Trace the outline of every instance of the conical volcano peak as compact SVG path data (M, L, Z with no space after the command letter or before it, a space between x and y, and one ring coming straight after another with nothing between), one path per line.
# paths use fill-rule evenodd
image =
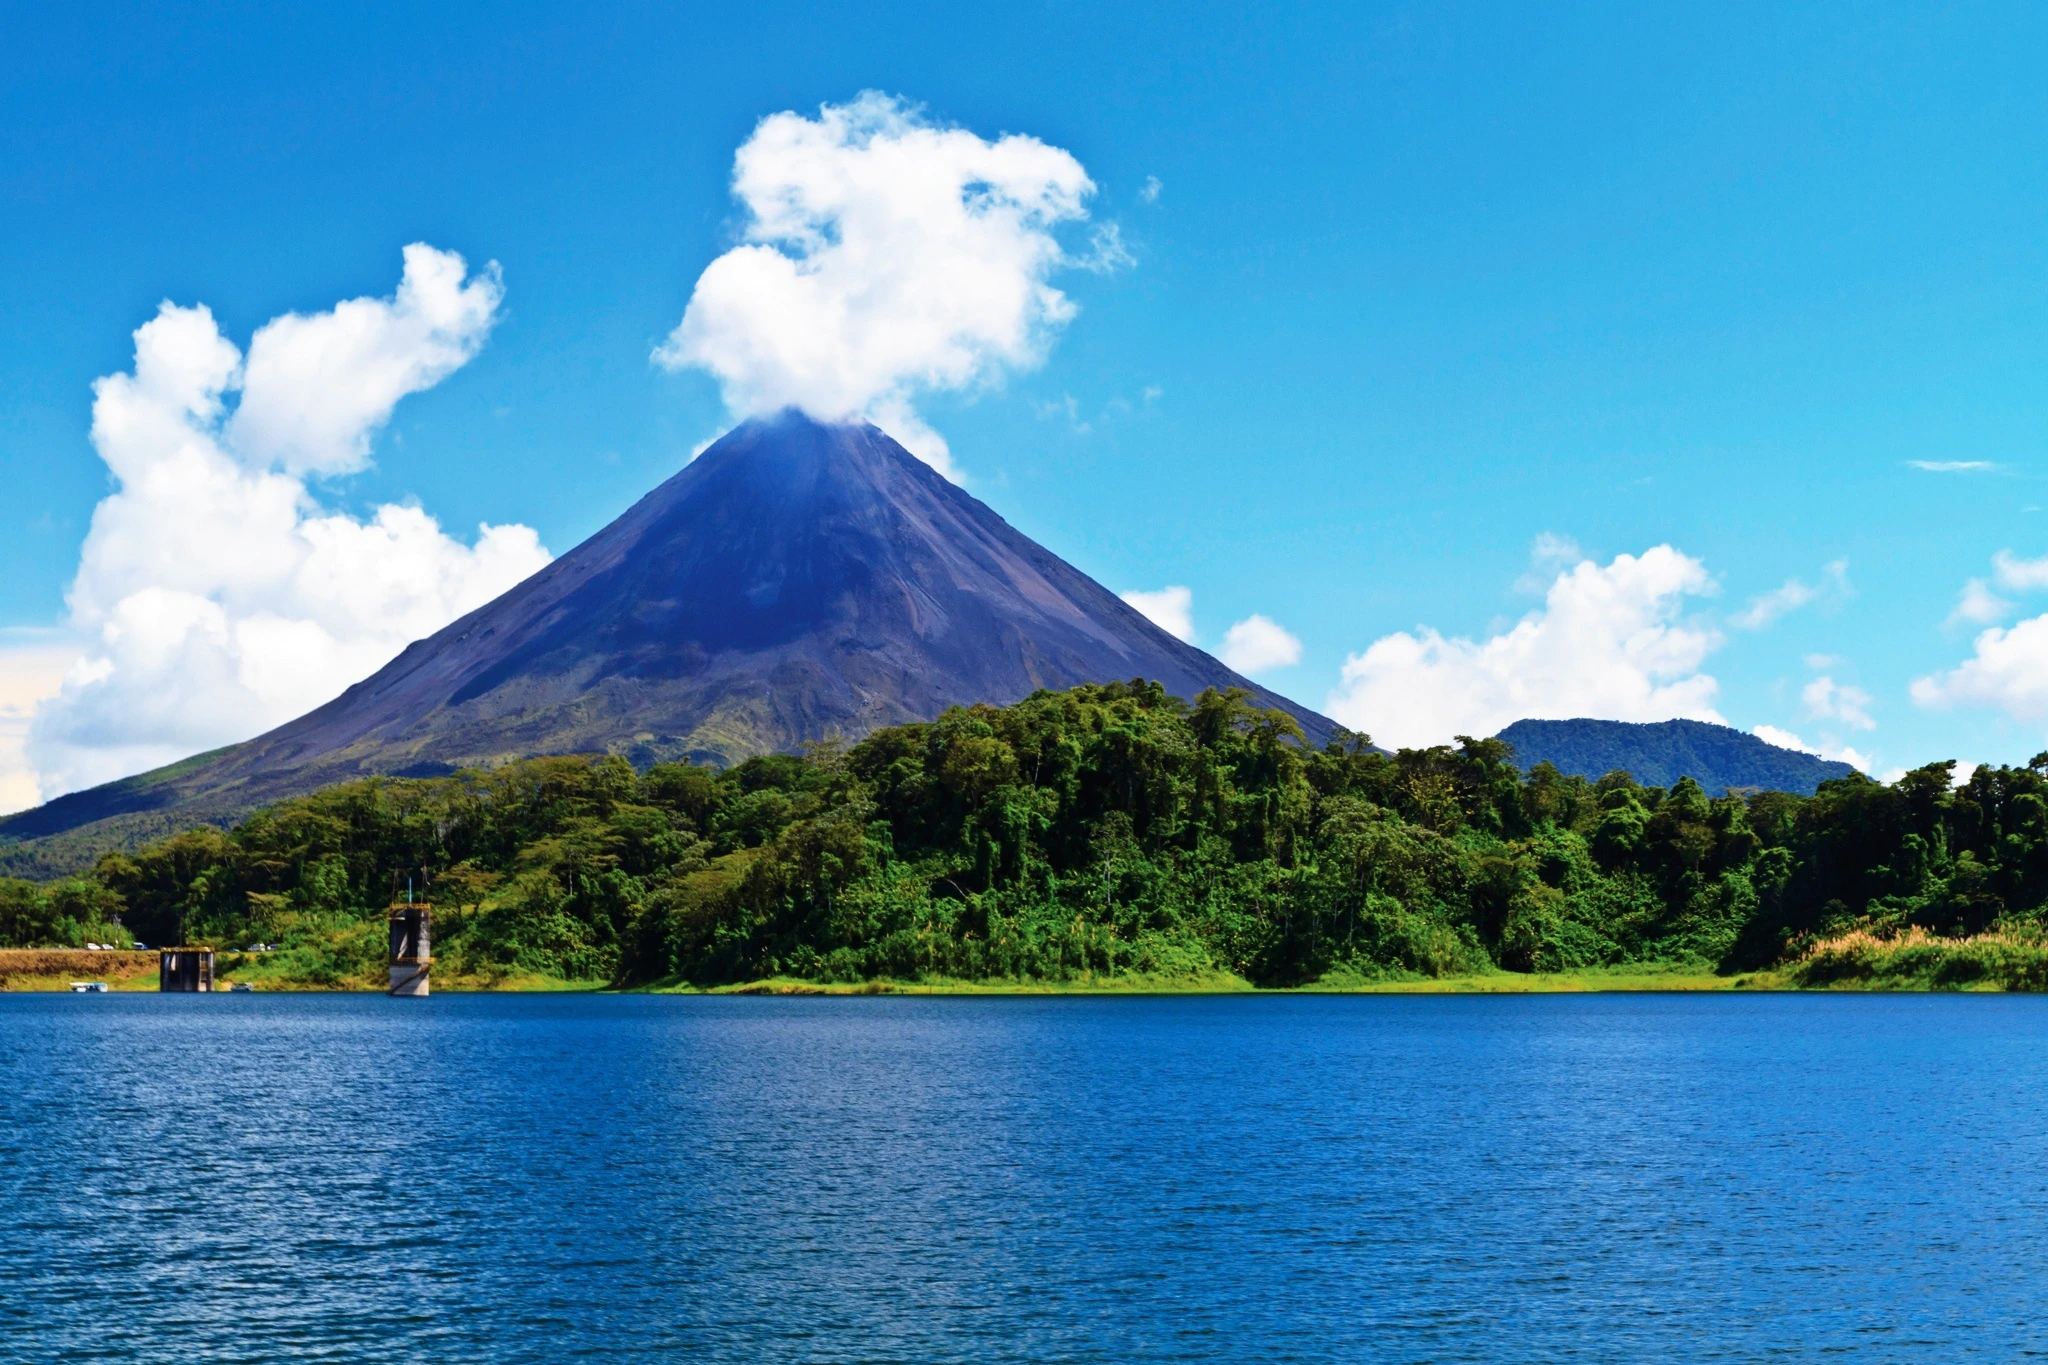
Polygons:
M716 467L729 462L751 462L754 477L765 480L784 479L792 492L804 491L834 463L849 465L872 478L903 465L902 472L919 477L945 477L876 425L858 417L836 422L822 420L792 406L772 415L745 419L706 447L692 464Z
M1332 722L1266 691L1157 627L1109 591L1031 540L869 422L827 423L791 410L742 422L604 530L491 603L424 640L323 708L183 772L78 794L0 824L0 832L29 838L128 810L171 805L194 817L228 817L279 797L366 775L439 773L533 755L610 751L640 764L679 759L726 763L836 735L852 740L882 726L932 718L953 704L1014 702L1036 690L1144 677L1190 699L1206 687L1241 687L1294 715L1315 744L1332 733Z
M773 414L746 418L712 442L694 461L738 459L761 455L794 465L856 455L873 439L889 440L885 433L863 418L826 422L797 407L787 407Z

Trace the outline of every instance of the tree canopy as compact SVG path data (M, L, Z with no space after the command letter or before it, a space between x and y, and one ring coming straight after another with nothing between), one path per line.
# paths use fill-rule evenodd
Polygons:
M781 976L825 981L1227 973L1275 987L1332 979L1670 963L1729 971L1769 966L1852 929L1955 936L2041 928L2048 886L2048 754L2023 768L1979 768L1958 788L1945 762L1884 785L1857 774L1824 783L1812 798L1772 792L1712 798L1690 777L1658 789L1615 773L1592 782L1541 764L1524 777L1499 739L1382 754L1357 734L1311 750L1291 717L1234 693L1205 692L1190 704L1139 681L1036 694L1014 705L954 708L935 720L727 768L661 765L639 773L618 757L541 758L440 779L369 779L279 803L229 831L201 828L101 861L90 875L50 884L0 881L0 942L79 942L113 918L144 941L279 942L311 981L373 978L395 872L425 868L437 914L437 956L458 970L628 984L667 981L710 985Z

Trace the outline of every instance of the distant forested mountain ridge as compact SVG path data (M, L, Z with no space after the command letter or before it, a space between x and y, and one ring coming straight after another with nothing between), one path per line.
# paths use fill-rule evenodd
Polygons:
M1547 761L1562 773L1594 780L1612 771L1626 771L1642 786L1669 787L1688 776L1712 794L1732 789L1776 790L1811 796L1822 781L1850 775L1852 765L1773 745L1760 738L1726 726L1691 720L1640 723L1587 719L1521 720L1496 736L1514 747L1517 764L1525 771Z

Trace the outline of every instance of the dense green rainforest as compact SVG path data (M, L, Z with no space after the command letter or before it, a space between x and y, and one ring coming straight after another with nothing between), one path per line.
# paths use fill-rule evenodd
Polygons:
M2023 768L1980 768L1959 788L1944 762L1885 786L1858 775L1826 783L1811 799L1773 792L1711 797L1689 779L1659 790L1614 773L1593 783L1540 765L1525 777L1498 740L1382 755L1357 735L1308 751L1290 718L1211 691L1189 704L1137 682L1040 693L1010 707L977 706L797 756L760 757L725 771L671 764L638 774L620 758L549 758L438 779L360 781L275 805L228 832L200 827L131 853L106 854L89 876L51 883L0 881L0 944L32 945L114 938L111 921L147 942L278 943L263 971L302 984L371 984L382 971L383 917L399 869L425 869L436 918L437 973L459 977L720 985L780 977L811 981L1239 977L1262 987L1658 964L1730 973L1778 967L1794 983L2048 986L2048 754Z

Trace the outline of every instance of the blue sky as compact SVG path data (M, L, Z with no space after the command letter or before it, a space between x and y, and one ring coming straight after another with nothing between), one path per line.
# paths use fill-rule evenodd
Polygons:
M502 268L502 306L473 359L395 406L360 473L313 473L312 494L353 514L414 502L465 542L481 523L528 525L557 554L604 524L731 420L710 375L650 364L704 271L745 229L730 190L735 153L763 117L887 91L984 138L1024 133L1072 154L1095 184L1087 226L1116 225L1130 262L1051 277L1080 311L1050 336L1044 364L917 402L972 492L1116 590L1187 586L1203 644L1256 612L1299 638L1300 661L1260 676L1312 706L1328 704L1347 660L1404 631L1429 659L1382 668L1362 698L1459 686L1458 669L1566 668L1573 642L1486 649L1533 611L1556 575L1669 546L1699 571L1651 612L1687 706L1856 749L1880 771L1942 757L2019 762L2048 745L2048 654L2024 629L2045 611L2047 340L2048 12L2023 4L1906 8L1364 5L1254 13L1191 5L676 7L431 6L14 7L0 86L0 474L0 664L75 636L64 599L109 473L88 438L95 378L123 373L159 300L206 305L237 347L277 315L392 293L408 242ZM1794 579L1809 599L1766 622L1751 604ZM1991 626L2009 628L1966 680L1951 677ZM1971 579L2008 605L1955 614Z

